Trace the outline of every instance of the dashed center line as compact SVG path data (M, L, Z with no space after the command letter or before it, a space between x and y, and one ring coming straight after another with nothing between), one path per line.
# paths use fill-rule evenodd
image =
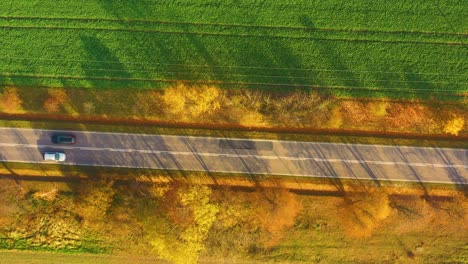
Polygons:
M266 160L279 160L300 161L331 162L335 163L364 164L387 165L397 165L417 167L426 167L449 168L463 168L467 170L468 166L463 165L451 164L423 163L417 163L397 161L360 160L350 159L331 159L311 157L297 157L285 156L265 155L243 154L215 153L202 153L182 151L158 150L125 149L117 148L106 148L86 147L64 146L60 146L60 149L95 151L101 151L124 152L130 153L131 152L147 154L158 154L181 155L189 156L208 157L246 158L254 158ZM0 146L11 147L40 148L57 148L57 145L36 145L12 143L0 143Z

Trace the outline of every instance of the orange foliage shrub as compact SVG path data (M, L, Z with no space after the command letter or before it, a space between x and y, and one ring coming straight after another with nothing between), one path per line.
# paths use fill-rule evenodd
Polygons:
M270 99L269 95L263 92L255 90L240 90L238 91L230 91L225 101L224 109L223 110L229 113L223 121L230 123L236 123L246 127L264 127L269 126L266 114L262 113L261 109L266 105L270 105Z
M284 237L284 233L286 229L294 225L296 218L303 209L302 204L298 199L296 194L290 192L289 190L281 188L268 188L257 192L253 195L250 195L251 202L254 209L254 222L258 223L261 228L269 233L269 237L265 243L265 247L271 247L275 245Z
M160 91L142 91L135 94L135 103L132 110L135 116L139 117L148 118L153 117L160 116L163 111L161 93Z
M392 105L389 102L385 101L370 101L372 102L368 102L367 105L369 113L370 114L377 117L383 117L387 115L388 114L387 112L388 108Z
M215 190L213 198L219 205L219 211L216 227L222 230L239 227L242 227L244 233L248 233L259 228L264 232L260 236L260 241L265 247L269 248L277 244L285 235L286 230L295 224L296 219L302 210L303 206L301 201L296 194L292 193L287 189L279 187L280 188L270 188L258 189L254 192L234 191L228 188ZM250 244L246 239L245 245Z
M359 238L370 237L375 229L380 225L380 222L389 216L391 211L390 202L387 194L378 190L370 190L372 191L347 194L344 201L341 206L340 215L345 234L350 237Z
M361 127L362 129L363 123L364 125L366 121L370 120L370 116L368 111L364 104L362 102L356 101L346 100L341 103L342 108L341 109L346 124L354 126L357 125Z
M23 102L19 96L17 89L12 87L8 87L3 90L3 92L0 96L0 105L3 111L7 113L14 113L22 110L21 106Z
M432 119L430 111L425 106L418 104L406 104L394 103L388 110L388 114L387 118L388 124L392 127L402 130L406 132L415 131L419 132L422 131L431 131L435 125Z
M68 97L64 89L52 88L48 90L48 98L45 100L44 105L44 109L48 112L58 112L60 108L64 103L68 101Z
M430 203L420 197L416 196L410 196L408 197L398 197L392 198L392 202L393 206L397 209L398 214L402 220L399 221L395 226L394 230L399 234L422 231L430 227L434 221L438 214L434 207L432 207Z

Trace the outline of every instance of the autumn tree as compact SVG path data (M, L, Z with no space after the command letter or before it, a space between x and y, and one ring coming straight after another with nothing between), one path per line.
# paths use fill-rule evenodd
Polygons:
M384 117L388 114L387 112L390 106L392 105L387 101L382 101L374 100L376 101L371 101L367 103L367 106L369 113L376 117Z
M269 122L268 121L266 115L262 111L263 108L270 103L270 96L263 92L256 90L242 90L238 91L230 91L224 107L225 107L224 111L230 114L226 118L230 122L239 124L243 126L250 127L254 127L267 126Z
M219 210L218 205L211 202L210 199L211 191L208 187L199 185L193 186L184 186L177 189L177 198L181 207L189 211L191 222L182 228L178 226L174 226L168 231L164 231L164 227L153 235L154 237L150 238L150 242L158 254L163 258L177 264L179 263L184 264L197 263L199 254L204 248L204 242L208 235L209 230L216 219L216 216ZM174 229L178 230L177 234L174 234Z
M24 199L17 201L19 210L17 210L14 224L10 225L7 231L2 233L2 235L12 241L22 241L21 244L28 248L55 249L76 249L82 245L81 239L84 234L81 223L75 212L75 208L72 196L61 193L54 187L51 189L35 190L30 197L29 195Z
M287 229L293 226L297 217L302 210L302 204L298 198L297 195L284 188L266 188L258 191L250 197L254 211L254 216L252 220L258 224L261 228L267 232L267 236L264 244L267 248L276 245L284 236Z
M0 230L8 226L7 225L15 220L15 213L18 211L19 207L15 200L22 196L19 194L20 190L18 188L18 184L13 180L2 179L2 183L0 186Z
M0 94L0 106L3 111L7 113L14 113L22 111L22 104L23 102L20 97L16 88L10 87L8 87L3 90L2 94Z
M422 132L426 133L435 131L439 127L434 120L433 115L434 113L430 111L430 108L426 106L421 104L397 103L393 103L387 110L387 115L385 119L387 124L395 130L399 130L407 132L409 131L418 132Z
M297 217L303 208L302 203L298 196L285 188L278 187L276 188L259 188L253 192L239 191L235 191L229 188L217 189L214 193L214 198L219 205L219 212L215 223L212 230L213 234L208 240L211 245L210 250L219 254L227 255L234 254L245 254L249 252L254 248L270 248L278 244L286 234L287 230L294 225Z
M43 104L44 109L48 112L58 112L65 102L68 101L68 97L65 91L65 90L57 88L51 88L49 89L48 90L48 97L44 102L44 106Z
M462 117L454 117L445 124L444 128L444 132L450 134L456 135L456 137L459 133L461 131L465 129L465 125L464 118Z
M278 97L269 101L269 104L266 105L266 108L272 108L268 112L275 116L278 123L283 126L302 126L306 123L310 123L309 119L313 115L317 115L316 108L321 104L322 98L315 92L309 91L311 92L294 91Z
M98 226L105 221L105 217L111 205L115 192L113 188L113 180L106 178L101 178L97 179L91 179L80 182L79 194L76 200L76 204L77 212L83 219L84 224L90 226Z
M163 104L165 105L165 111L170 114L177 116L183 119L196 119L205 114L218 110L220 106L220 100L223 93L220 88L210 85L187 85L183 83L179 83L164 90L162 97Z
M329 117L327 124L328 127L333 128L341 128L344 122L343 114L342 113L341 106L337 105L330 110Z
M360 191L347 193L345 194L344 201L341 205L340 215L343 225L344 232L350 237L362 238L371 236L374 230L378 227L382 220L388 217L391 211L388 195L383 191L376 189L365 189Z

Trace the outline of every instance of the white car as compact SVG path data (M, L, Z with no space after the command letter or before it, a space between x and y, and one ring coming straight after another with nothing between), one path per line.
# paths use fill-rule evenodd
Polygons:
M45 152L44 155L44 160L49 161L53 161L60 162L65 161L66 157L65 153L61 152Z

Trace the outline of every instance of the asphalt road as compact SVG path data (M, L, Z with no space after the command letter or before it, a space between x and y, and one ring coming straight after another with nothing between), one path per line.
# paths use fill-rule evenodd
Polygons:
M62 164L163 169L258 174L267 174L314 177L349 178L422 182L433 182L467 184L468 175L467 170L468 150L464 149L432 148L396 146L324 143L266 140L224 139L220 138L150 135L72 131L78 142L74 145L55 145L50 142L51 135L59 131L32 129L0 128L0 161L45 163L42 154L46 151L60 150L66 153L68 159Z

